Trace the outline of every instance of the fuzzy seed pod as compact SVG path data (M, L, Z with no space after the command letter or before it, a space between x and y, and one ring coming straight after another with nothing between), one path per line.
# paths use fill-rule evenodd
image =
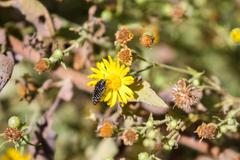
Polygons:
M203 139L214 139L216 134L217 129L217 125L213 123L207 123L209 124L203 123L199 126L198 126L195 132L195 134L196 132L201 139L205 138Z
M22 136L22 131L19 130L15 128L11 128L9 127L5 129L4 134L5 139L6 139L12 142L16 142L20 140Z
M154 42L154 37L150 35L146 34L143 34L140 38L139 40L141 45L147 48L150 48Z
M117 53L117 57L119 61L128 66L130 66L132 64L133 58L131 49L130 49L126 47L127 48L123 48Z
M115 34L115 38L118 43L122 45L124 45L128 42L132 40L133 36L132 32L128 29L125 27L123 27L119 29Z
M113 128L114 128L112 123L111 123L107 121L103 123L99 130L99 136L105 138L111 137L113 133Z
M41 73L47 71L49 68L50 70L50 64L51 64L50 60L46 58L43 58L41 59L37 62L35 66L35 70L39 73Z
M139 137L137 132L132 128L128 128L130 129L126 129L123 133L121 137L121 138L123 141L125 145L129 145L130 146L134 144L138 139L138 137Z
M184 79L178 81L176 86L174 87L172 92L173 96L173 100L174 100L176 106L188 113L191 112L191 106L198 103L200 100L202 96L202 94L201 90L191 84L188 84L186 80Z

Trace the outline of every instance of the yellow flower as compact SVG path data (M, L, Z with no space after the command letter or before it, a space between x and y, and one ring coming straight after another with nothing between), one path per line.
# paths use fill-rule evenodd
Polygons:
M131 76L127 75L131 69L118 61L113 60L110 56L108 56L108 60L103 58L102 62L99 62L95 65L98 67L90 69L94 72L90 75L88 77L93 80L88 83L89 86L95 86L98 81L101 80L106 80L106 88L102 97L101 101L107 102L107 104L111 107L115 105L118 102L125 104L126 104L129 100L134 98L134 92L129 87L129 85L133 84L134 80L135 79Z
M238 43L240 43L240 28L236 28L232 29L232 31L230 33L230 38L231 38L233 42Z
M13 148L9 148L9 150L8 148L6 152L1 158L1 160L30 160L30 155L28 154L23 155L17 150Z

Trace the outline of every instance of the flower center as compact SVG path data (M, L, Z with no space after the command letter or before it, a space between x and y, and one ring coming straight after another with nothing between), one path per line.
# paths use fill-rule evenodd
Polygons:
M116 90L120 88L121 84L121 80L119 76L115 74L114 74L110 76L109 77L107 81L107 86L109 89Z

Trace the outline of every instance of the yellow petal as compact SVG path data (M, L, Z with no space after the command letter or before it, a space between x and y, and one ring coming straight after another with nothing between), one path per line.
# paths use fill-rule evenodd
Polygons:
M134 78L132 76L128 76L123 78L123 82L125 85L129 85L133 83L134 82Z
M105 59L103 59L103 62L107 70L111 69L110 68L110 65L108 61Z
M120 65L119 72L121 72L122 73L125 68L125 66L124 65Z
M112 56L108 56L108 58L110 63L110 65L113 61L111 57Z
M101 73L101 71L96 68L92 67L90 69L95 73Z
M113 92L109 91L104 99L105 102L109 101L111 97L112 93Z
M117 92L115 91L111 94L113 94L111 99L110 106L111 107L112 107L116 104L117 100Z
M101 62L99 62L96 64L98 69L102 72L106 72L106 70L103 63Z
M124 85L120 88L122 88L124 92L128 94L129 96L133 95L133 91L128 87Z
M126 104L127 102L126 96L125 96L124 92L119 91L119 94L121 98L122 102Z
M93 79L101 79L103 77L102 74L91 74L93 75L89 75L88 78Z
M116 66L116 68L120 69L120 63L121 62L117 61Z
M126 76L130 69L131 68L127 67L123 69L121 73L122 78L123 77Z
M96 80L92 81L91 81L87 83L87 86L95 86L98 81Z
M120 93L121 91L122 93L127 100L130 99L131 96L129 95L124 87L121 87L120 89Z

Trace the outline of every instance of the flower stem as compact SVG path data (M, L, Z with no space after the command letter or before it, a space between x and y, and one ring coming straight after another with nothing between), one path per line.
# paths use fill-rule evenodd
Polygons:
M34 144L30 142L23 137L22 136L22 140L28 144L29 145L37 147L41 146L41 144Z
M140 73L145 71L154 67L154 65L150 65L146 67L145 68L131 73L132 75L136 75Z
M10 143L10 141L6 141L0 144L0 148L2 148L5 144Z
M136 55L136 59L137 58L151 65L149 66L148 66L145 68L141 70L135 72L138 73L139 73L147 70L153 67L157 67L166 69L174 71L181 73L192 75L194 76L194 74L188 70L180 68L179 68L165 64L161 63L157 64L159 63L153 63L149 62L144 58L136 54L135 57Z
M78 42L78 44L83 42L86 38L87 37L83 36L79 38L75 41L77 42L75 42L69 46L69 47L64 50L63 51L64 55L68 54L68 51L69 53L72 49L76 48L77 44Z
M188 74L192 75L193 74L188 71L184 69L179 68L168 65L162 63L158 64L155 63L155 65L161 68L162 68L174 71L181 73Z
M159 120L154 122L154 124L158 126L159 125L161 125L167 122L169 120L164 119L163 120Z

